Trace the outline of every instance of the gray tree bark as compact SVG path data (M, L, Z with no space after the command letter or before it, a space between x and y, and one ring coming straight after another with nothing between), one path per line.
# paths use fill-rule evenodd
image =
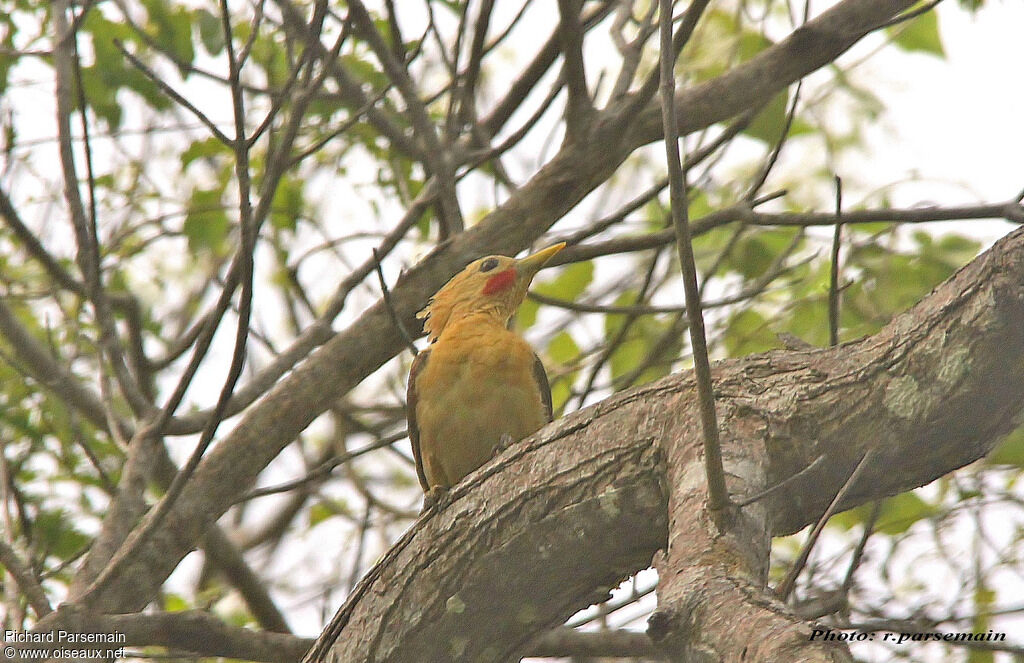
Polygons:
M523 655L531 638L601 597L622 578L647 566L654 556L659 574L659 605L648 632L673 661L850 661L846 648L809 640L811 626L765 592L770 537L793 532L818 519L868 449L873 456L841 505L843 509L921 485L980 458L1021 421L1024 390L1024 229L1012 233L874 336L829 349L777 352L715 364L713 371L730 493L741 498L801 471L822 456L826 461L778 494L737 511L728 532L718 532L706 509L699 420L691 374L679 374L619 395L555 422L475 472L455 489L448 508L424 516L360 584L304 660L308 661L507 661Z

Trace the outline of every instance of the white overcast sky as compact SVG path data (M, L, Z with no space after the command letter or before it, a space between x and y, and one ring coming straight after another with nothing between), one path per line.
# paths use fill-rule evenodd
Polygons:
M871 150L877 155L871 166L880 171L876 179L900 180L915 172L925 180L921 183L894 189L894 203L908 205L930 200L945 204L1000 201L1009 199L1024 187L1024 3L1017 0L989 0L974 17L950 0L938 6L940 28L947 56L945 60L923 55L908 57L902 54L883 53L869 65L880 87L876 91L887 105L887 111L870 135ZM991 239L1008 231L1008 224L982 224ZM899 64L888 70L885 64L899 57Z

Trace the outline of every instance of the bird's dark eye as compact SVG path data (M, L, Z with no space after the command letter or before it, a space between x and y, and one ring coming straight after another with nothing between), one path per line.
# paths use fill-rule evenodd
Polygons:
M499 262L497 258L488 258L481 263L480 268L480 272L487 272L492 270L498 266Z

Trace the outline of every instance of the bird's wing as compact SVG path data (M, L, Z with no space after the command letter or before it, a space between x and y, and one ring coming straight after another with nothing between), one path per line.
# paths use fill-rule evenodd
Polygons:
M407 410L408 432L414 458L417 475L422 488L426 493L430 489L425 474L420 448L419 431L416 416L416 408L418 397L416 382L419 372L425 368L430 354L430 350L423 350L418 353L411 366L407 390Z
M540 391L542 402L545 410L546 422L551 422L553 419L553 411L551 390L546 372L540 358L534 353L533 376L535 381Z

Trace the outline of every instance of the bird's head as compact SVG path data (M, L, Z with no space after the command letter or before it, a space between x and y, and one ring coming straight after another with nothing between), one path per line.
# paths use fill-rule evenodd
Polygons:
M492 316L504 326L524 300L529 285L536 274L566 244L562 242L520 259L503 256L486 256L471 263L442 287L430 300L425 308L417 314L417 318L426 318L423 326L430 342L435 342L446 326L451 322L472 314L484 313Z

